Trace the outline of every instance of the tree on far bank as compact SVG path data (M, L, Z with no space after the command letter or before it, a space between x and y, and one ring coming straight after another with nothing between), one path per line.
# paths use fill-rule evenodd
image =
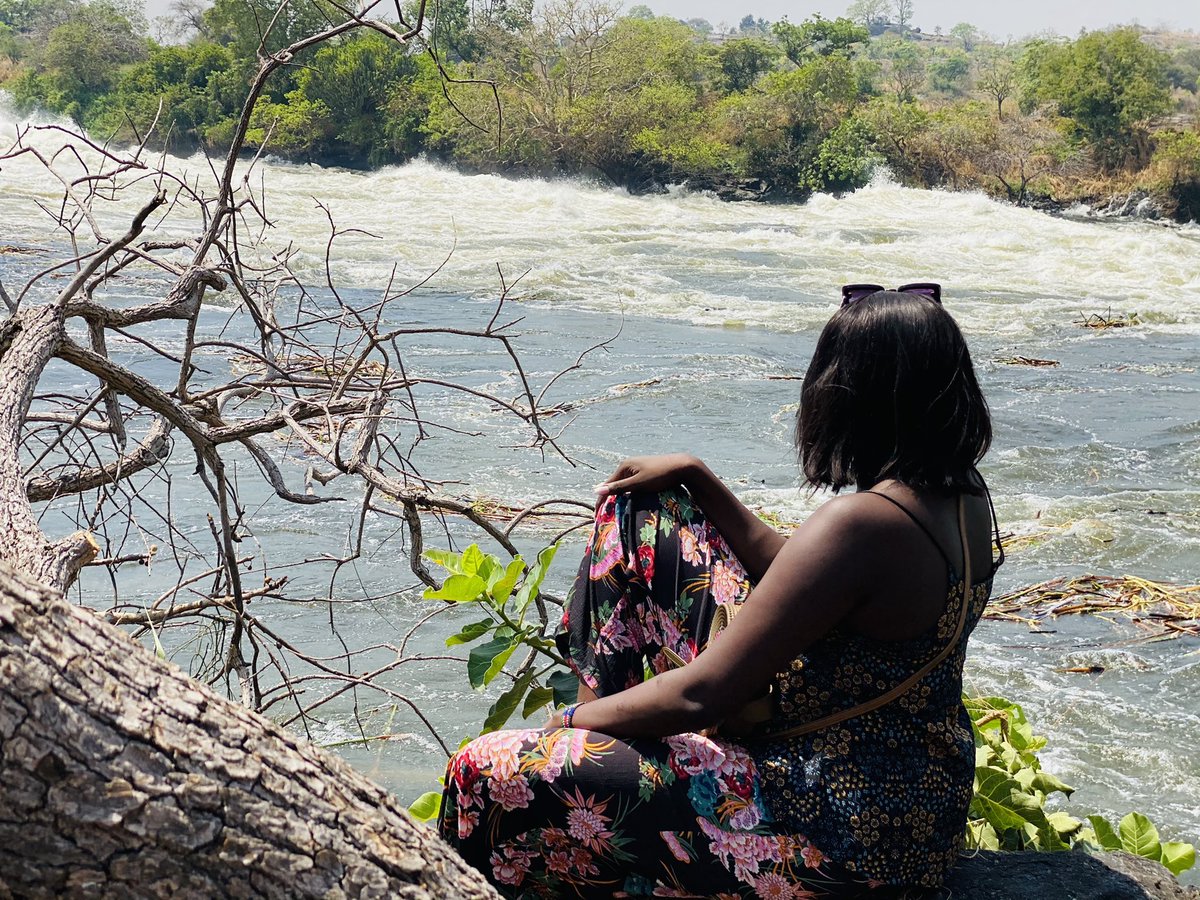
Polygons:
M719 49L717 56L723 76L725 90L732 92L744 91L753 85L759 76L771 71L780 55L780 50L776 44L754 37L744 37L726 41Z
M990 44L980 47L974 55L974 82L976 90L990 97L996 105L997 120L1004 120L1004 101L1015 94L1017 87L1017 68L1013 53L1008 47Z
M736 165L750 177L762 178L791 190L833 187L821 181L822 172L814 169L828 140L832 142L825 155L843 158L855 144L856 132L838 129L850 116L863 97L862 61L837 52L826 56L816 56L794 70L773 72L760 79L756 90L724 99L717 110L723 133L734 149ZM845 161L824 168L840 177L853 167ZM838 189L858 186L841 184Z
M891 0L854 0L846 10L846 16L853 21L860 22L868 29L886 23L888 14L891 8Z
M770 34L770 25L765 19L749 14L742 18L739 22L738 30L743 33L759 34L766 35Z
M934 90L950 96L957 96L964 93L968 83L971 69L971 60L966 52L957 48L939 49L934 51L927 64L927 73L930 87Z
M55 111L82 123L96 102L115 87L120 67L138 61L146 56L145 22L136 13L108 0L96 0L91 3L52 8L46 4L52 18L39 22L44 33L38 35L39 23L31 26L32 45L29 50L30 69L11 86L18 104L27 106L41 103ZM59 13L64 13L61 23L48 28L57 18Z
M847 18L827 19L818 14L798 25L791 23L785 18L773 24L771 30L789 60L798 67L815 56L826 56L836 53L848 53L854 45L862 43L869 39L868 29Z
M1172 53L1168 66L1168 78L1172 87L1193 93L1200 89L1200 45L1176 50Z
M972 24L965 22L959 22L950 29L949 35L959 41L966 52L971 53L980 41L981 37L979 30Z
M1022 102L1027 109L1048 103L1073 122L1080 136L1088 141L1099 164L1107 171L1144 164L1150 156L1149 123L1171 109L1166 53L1145 43L1135 28L1121 28L1108 31L1091 32L1065 45L1038 40L1027 47L1020 64L1024 83Z
M871 47L872 56L881 62L884 81L887 87L901 103L910 102L916 98L926 79L925 59L912 41L890 34L885 39L874 41Z
M902 32L907 30L913 18L914 12L914 0L894 0L892 8L894 20L900 28Z

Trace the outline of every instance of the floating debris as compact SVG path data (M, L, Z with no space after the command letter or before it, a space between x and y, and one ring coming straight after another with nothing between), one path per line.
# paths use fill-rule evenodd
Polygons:
M665 380L661 377L655 377L641 381L619 384L608 388L607 394L573 401L568 401L550 406L539 407L539 417L547 418L575 410L590 405L625 396L633 391L658 385Z
M1057 367L1061 364L1055 360L1034 358L1017 355L1015 356L997 358L995 362L1006 365L1037 367Z
M1121 328L1140 324L1139 313L1121 314L1114 316L1109 313L1102 315L1096 313L1085 315L1081 312L1081 319L1074 320L1074 324L1087 328L1096 329Z
M985 612L985 617L993 620L1018 621L1033 626L1040 626L1041 620L1070 614L1119 615L1153 632L1152 637L1200 636L1200 585L1180 585L1129 576L1116 577L1086 575L1073 578L1061 577L1020 589L994 598Z

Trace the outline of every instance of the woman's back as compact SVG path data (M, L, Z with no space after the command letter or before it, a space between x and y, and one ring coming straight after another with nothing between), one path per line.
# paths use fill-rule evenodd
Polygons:
M944 493L919 492L892 480L875 485L872 489L835 500L858 504L861 515L872 517L878 522L862 552L862 564L876 573L873 588L847 620L848 630L883 640L900 640L915 637L927 630L945 609L948 571L956 573L962 571L962 549L958 531L957 496ZM964 513L974 581L978 582L993 572L994 523L987 495L963 495Z
M949 653L910 689L890 703L826 729L797 737L752 742L749 747L761 774L764 799L782 827L801 832L847 868L893 884L939 884L958 854L971 793L974 753L970 724L961 702L961 676L967 641L990 595L993 566L990 553L991 520L987 501L968 502L972 581L963 629L958 628L964 597L956 513L948 535L946 507L957 510L954 498L921 496L899 485L879 485L881 496L844 498L883 518L892 540L873 548L864 547L864 564L879 567L878 590L861 605L862 612L808 647L774 682L775 731L869 703L903 684L949 646Z

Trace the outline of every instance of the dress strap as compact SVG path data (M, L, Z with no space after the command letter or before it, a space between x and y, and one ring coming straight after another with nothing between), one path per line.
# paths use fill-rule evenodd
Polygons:
M927 526L907 507L893 498L883 493L871 490L861 492L878 496L888 501L907 515L931 541L949 568L953 571L957 571L957 568L951 560L940 543Z
M1005 560L1005 553L997 517L994 503L990 492L985 483L984 490L988 502L992 520L993 538L997 553L993 560L991 573L993 576Z

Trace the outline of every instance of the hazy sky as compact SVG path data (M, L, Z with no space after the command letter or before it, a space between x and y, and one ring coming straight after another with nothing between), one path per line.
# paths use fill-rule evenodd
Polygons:
M945 31L958 22L968 21L996 38L1017 37L1048 30L1071 36L1081 28L1096 29L1110 25L1136 23L1149 27L1168 25L1176 29L1200 30L1200 3L1195 0L1073 0L1005 0L1001 2L955 2L951 0L915 0L913 25L930 32L939 24ZM700 17L709 19L714 25L724 21L734 25L747 13L772 21L786 16L797 23L815 12L831 17L843 14L852 0L811 0L807 2L789 2L782 0L642 0L656 12L683 18ZM638 0L626 0L626 7L637 4Z
M1200 31L1200 2L1196 0L1057 0L1015 0L955 2L951 0L914 0L914 25L930 32L939 24L945 30L962 21L970 22L995 38L1020 37L1047 30L1070 36L1077 34L1080 28L1095 29L1117 24L1137 23L1149 27L1164 25L1179 29ZM643 3L659 14L683 18L702 17L716 25L722 22L734 25L748 13L772 22L785 16L796 23L816 12L829 17L843 15L852 0L806 0L802 3L783 0L624 0L625 9ZM167 14L173 0L144 0L150 17Z

